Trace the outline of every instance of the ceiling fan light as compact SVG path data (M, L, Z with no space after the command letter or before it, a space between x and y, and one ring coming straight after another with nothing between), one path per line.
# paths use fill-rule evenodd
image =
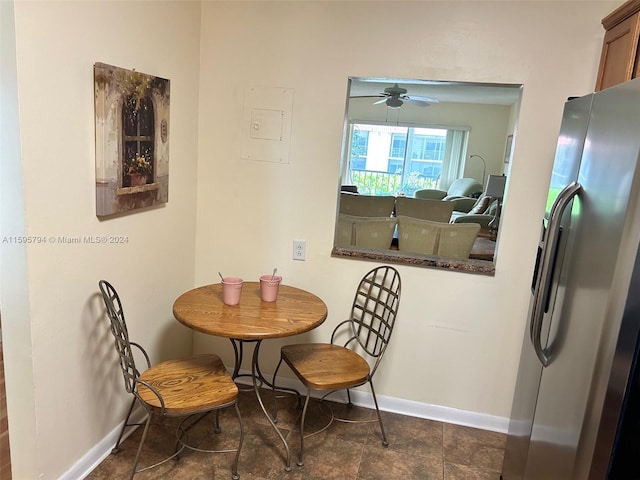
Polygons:
M386 101L386 105L390 108L399 108L403 105L403 101L397 98L388 98Z

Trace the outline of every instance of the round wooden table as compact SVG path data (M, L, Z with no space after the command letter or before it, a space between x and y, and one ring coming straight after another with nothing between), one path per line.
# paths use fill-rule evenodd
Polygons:
M233 306L225 305L222 301L222 292L220 283L198 287L183 294L174 302L173 313L177 320L189 328L208 334L239 340L256 340L286 337L310 331L323 323L327 316L327 305L318 297L307 291L286 285L280 285L277 300L273 302L261 302L259 282L244 282L240 303Z
M264 377L260 371L258 358L262 339L279 338L300 334L311 330L322 324L327 316L327 306L319 297L307 291L286 285L280 285L277 300L273 302L263 302L260 297L260 282L244 282L239 305L227 306L222 301L222 287L220 283L202 286L188 291L176 299L173 306L173 314L178 321L191 329L204 333L231 339L235 355L233 378L242 376L239 372L242 360L244 342L252 342L256 344L252 358L252 369L251 374L254 390L265 415L284 444L287 456L285 470L290 471L290 450L284 437L267 411L261 398L259 385L265 383L274 388Z

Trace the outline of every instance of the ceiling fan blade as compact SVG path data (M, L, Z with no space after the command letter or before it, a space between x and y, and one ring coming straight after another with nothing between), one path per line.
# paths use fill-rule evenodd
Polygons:
M432 103L437 103L440 101L437 99L432 97L428 97L413 95L408 95L403 97L403 99L408 100L408 99L421 101L424 102L431 104Z
M379 104L384 103L387 101L387 97L384 97L379 100L373 103L375 105Z
M408 98L403 98L404 101L411 104L422 107L426 107L430 105L430 103L425 101L416 99L411 97L406 97Z

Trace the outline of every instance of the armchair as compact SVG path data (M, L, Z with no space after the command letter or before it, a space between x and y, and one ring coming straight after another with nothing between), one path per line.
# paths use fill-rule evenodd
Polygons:
M483 186L473 178L462 178L454 180L447 190L427 189L417 190L414 194L414 198L431 199L442 200L448 197L468 197L476 193L483 191Z
M484 195L476 200L472 208L467 211L462 211L457 208L453 211L450 223L477 223L483 228L488 228L490 222L495 218L498 205L498 200L486 195Z

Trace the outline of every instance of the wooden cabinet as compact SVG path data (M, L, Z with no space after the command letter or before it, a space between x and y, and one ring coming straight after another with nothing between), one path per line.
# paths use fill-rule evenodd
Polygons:
M640 50L638 46L640 38L640 0L629 0L602 20L602 24L606 30L604 38L596 87L596 91L598 91L629 80L640 75Z

